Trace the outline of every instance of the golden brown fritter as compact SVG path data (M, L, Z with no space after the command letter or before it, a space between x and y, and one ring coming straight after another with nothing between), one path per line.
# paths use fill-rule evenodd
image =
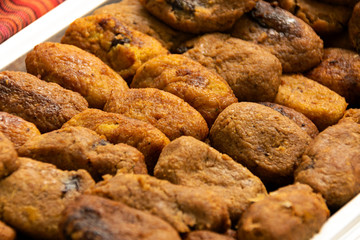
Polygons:
M357 3L353 9L353 11L350 20L348 24L349 37L353 47L359 52L360 52L360 3Z
M34 124L23 119L22 118L15 115L4 112L0 112L0 132L1 132L13 143L16 150L21 146L28 140L36 136L40 135L40 132Z
M95 132L87 128L79 127L68 127L43 134L33 138L26 142L18 151L20 156L32 158L41 161L54 164L60 169L67 170L71 170L84 169L88 171L95 180L100 180L103 175L108 174L115 175L117 172L145 174L147 173L144 157L137 149L128 145L122 143L115 145L109 143Z
M124 79L97 57L75 46L57 43L46 42L39 44L31 51L26 55L26 65L27 71L43 80L56 83L67 89L80 93L88 102L91 107L102 108L106 102L112 90L124 91L128 90L128 86Z
M316 81L332 90L345 98L348 103L353 106L360 107L360 56L356 52L348 50L336 48L330 48L324 50L324 55L321 64L316 67L306 74L307 77Z
M214 192L224 200L227 204L231 219L235 224L244 210L248 207L253 200L264 197L267 193L263 183L247 169L241 165L237 163L227 155L221 153L202 142L191 137L183 136L173 141L164 148L160 156L154 172L155 176L161 179L165 179L175 184L206 189Z
M360 124L360 109L353 109L349 108L351 109L346 110L342 118L343 119L340 119L339 123L345 121L352 121L356 123Z
M89 128L101 135L105 136L108 141L114 144L122 143L127 144L136 148L144 155L147 168L149 173L152 173L159 156L162 150L170 141L161 131L149 123L139 120L127 117L121 114L106 112L95 109L88 109L76 115L62 126L64 127L79 126Z
M59 128L72 117L83 110L87 109L88 105L87 101L79 94L69 90L67 90L55 83L47 83L30 74L23 72L5 71L0 73L0 111L4 111L18 116L30 122L34 123L41 132L48 132Z
M247 209L240 220L238 226L238 238L250 240L256 239L269 240L283 239L302 240L309 240L314 234L318 232L323 224L329 216L329 211L321 195L314 193L310 187L304 184L297 183L279 189L273 192L266 198L260 201L256 202Z
M320 131L324 130L325 128L338 122L338 121L343 115L347 107L345 99L335 92L316 82L299 74L297 75L283 75L281 78L282 82L275 100L276 103L292 108L299 112L303 113L307 117L314 122Z
M115 17L121 21L126 25L136 30L153 37L163 44L164 47L170 50L174 50L183 42L193 37L192 34L185 33L175 30L156 18L152 15L141 5L140 1L128 0L123 0L119 2L112 4L108 4L95 10L93 14L107 14L111 15Z
M138 31L129 28L116 18L109 15L93 15L76 19L68 28L65 34L61 40L62 43L70 44L74 45L95 55L117 72L126 80L130 79L141 65L148 60L156 56L169 53L158 40Z
M203 230L198 230L200 231L195 231L191 232L186 236L185 240L234 240L236 239L229 237L231 236L222 235L214 232Z
M8 226L4 223L0 221L0 239L3 240L15 240L16 234L16 233L12 228Z
M0 180L3 178L8 176L18 169L20 164L18 160L17 161L18 155L13 144L6 136L6 135L1 132L0 133Z
M138 70L131 83L131 87L140 88L157 88L171 93L183 99L198 111L204 118L210 127L214 121L218 114L228 106L238 101L227 82L220 76L214 73L199 63L185 56L174 54L156 57L150 60L141 66Z
M326 129L318 135L308 147L305 152L299 165L295 172L295 181L310 185L316 192L320 192L326 200L326 203L331 210L336 210L340 208L360 192L360 125L352 121L344 121Z
M271 108L277 111L283 115L294 121L298 126L306 132L307 132L309 136L313 138L317 136L319 132L315 124L308 118L303 114L293 109L279 104L267 102L263 102L259 104L261 104Z
M116 176L99 183L91 190L91 194L93 194L104 197L124 203L129 206L149 213L157 216L168 222L180 233L188 232L192 229L203 230L203 229L224 232L229 228L230 224L229 216L226 205L222 198L213 192L199 187L190 187L171 184L170 182L146 175L128 174L117 174Z
M183 54L199 62L206 67L216 72L226 80L232 89L239 101L273 101L277 92L280 82L279 77L282 73L280 61L275 56L259 45L239 39L230 37L230 35L216 33L212 34L207 34L190 41L185 44L185 50L188 50Z
M104 108L105 111L119 113L129 117L148 122L160 130L171 140L184 135L192 136L198 139L202 140L206 138L208 133L208 127L206 122L199 112L198 112L182 99L170 93L154 88L143 88L139 89L131 89L125 92L113 92Z
M338 34L343 31L346 27L349 20L352 12L352 8L346 6L324 3L312 0L277 0L279 6L286 10L290 12L308 24L314 29L316 33L322 36L327 35L333 35Z
M97 196L87 195L83 195L79 197L64 210L60 225L61 233L63 239L74 240L125 240L180 240L178 233L166 222L155 216L129 207L124 204Z
M283 186L293 182L294 167L301 157L305 149L311 140L311 137L294 122L271 108L256 103L244 102L232 104L221 113L210 130L210 138L212 146L221 152L227 154L236 161L242 164L259 177L265 184L270 185Z
M323 52L323 42L311 27L303 21L287 11L278 7L274 7L269 3L260 0L249 14L240 18L234 26L232 32L232 36L240 38L244 40L251 41L265 47L279 59L282 65L282 70L287 73L292 72L302 72L310 69L320 63Z
M198 0L194 1L188 0L140 0L144 7L152 14L173 28L186 32L195 33L201 33L221 31L229 29L239 17L253 8L257 0L242 0L238 1L228 0Z
M0 206L1 204L0 212L1 220L12 226L17 230L24 233L28 236L33 238L55 240L60 239L58 226L62 212L66 206L87 189L95 184L90 176L85 170L71 171L62 171L58 169L53 165L25 158L19 158L20 164L20 168L9 176L0 181Z

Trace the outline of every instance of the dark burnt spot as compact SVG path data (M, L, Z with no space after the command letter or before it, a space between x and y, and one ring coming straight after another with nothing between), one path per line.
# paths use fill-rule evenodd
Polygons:
M166 0L167 3L172 6L172 11L185 11L190 13L194 13L195 11L195 6L196 2L192 1L182 0Z
M172 53L177 54L182 54L193 48L193 46L181 46L177 47L176 49L174 49Z
M339 62L336 60L331 60L330 62L329 60L329 65L335 65Z
M65 237L70 236L74 233L82 232L82 239L97 240L95 239L110 240L114 239L112 232L109 228L106 223L103 222L101 218L101 214L95 209L89 206L83 206L75 212L71 215L70 215L65 223L66 227L64 228L68 231L64 232Z
M278 7L274 7L269 3L262 1L258 1L254 9L250 13L250 17L262 27L265 28L269 28L273 29L278 32L283 34L286 36L290 36L301 37L302 29L298 22L295 18L291 17L287 11L282 9Z
M64 182L63 181L64 187L62 191L61 190L62 194L62 198L65 197L66 193L73 190L78 191L80 188L80 183L81 177L79 175L75 175L73 176L72 176Z
M93 149L100 145L100 146L104 146L110 144L109 142L103 139L102 139L98 141L94 143L93 143L92 147Z
M131 41L131 39L130 39L124 35L120 34L118 35L113 39L111 43L111 47L114 47L118 45L118 44L123 45L127 43L130 43Z

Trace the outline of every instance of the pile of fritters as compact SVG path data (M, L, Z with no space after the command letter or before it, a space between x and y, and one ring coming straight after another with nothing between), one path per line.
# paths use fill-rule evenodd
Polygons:
M309 239L319 231L328 218L360 192L360 55L360 4L355 0L282 1L244 0L124 0L98 8L92 15L79 18L69 26L59 42L43 42L26 55L26 71L0 71L0 239L91 240L186 240Z

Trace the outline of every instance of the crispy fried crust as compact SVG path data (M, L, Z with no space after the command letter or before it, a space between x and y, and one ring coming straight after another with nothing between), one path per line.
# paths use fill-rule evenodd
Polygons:
M232 238L229 236L219 234L214 232L202 230L203 231L194 231L190 233L186 236L185 240L234 240L234 238Z
M314 234L318 232L323 224L329 216L329 211L324 200L320 194L315 194L309 186L297 183L297 184L286 186L272 193L266 198L251 205L245 212L239 222L238 227L238 238L250 240L256 239L267 240L283 239L304 240L310 239Z
M95 10L93 14L108 14L113 16L132 28L145 34L149 35L153 37L162 43L166 48L170 50L174 50L183 42L193 37L193 35L191 34L180 32L170 27L152 15L141 5L140 1L128 0L123 0L119 2L112 4L108 4L102 7Z
M30 74L22 72L5 71L0 73L0 111L4 111L18 116L26 120L35 124L41 132L46 132L60 128L65 122L78 113L84 110L88 107L87 101L79 94L69 90L67 90L55 83L47 83Z
M340 119L339 123L345 121L352 121L357 123L360 124L360 109L355 109L349 108L351 109L346 110L342 118L343 119Z
M269 107L277 111L283 115L294 121L299 127L309 134L309 136L313 138L317 136L319 132L315 124L308 118L303 114L293 109L279 104L267 102L263 102L259 104Z
M235 37L254 42L263 46L276 56L280 61L282 65L282 70L287 73L294 72L302 72L310 69L320 63L323 52L323 42L311 27L303 21L287 11L278 7L272 7L269 3L260 0L252 11L247 15L240 18L234 26L231 34Z
M229 29L239 17L253 8L257 0L243 0L239 1L227 0L215 0L211 1L205 0L198 0L194 1L186 0L140 0L143 6L152 14L172 27L185 32L196 33L196 34L201 33L221 31Z
M141 66L138 70L131 83L131 87L140 88L157 88L171 93L181 98L187 102L201 114L207 122L210 127L214 121L218 114L229 105L238 101L227 82L220 76L214 73L199 63L191 59L181 55L172 54L157 57L150 60Z
M16 234L16 233L12 228L8 226L4 223L0 221L0 239L5 240L15 240Z
M64 210L60 225L61 233L63 239L76 240L120 240L124 239L131 240L180 240L178 233L166 222L155 216L129 207L124 204L96 196L88 195L83 195L78 198Z
M4 112L0 112L0 132L1 132L13 143L16 150L21 146L28 140L36 136L40 135L40 132L34 124L23 119L22 118L15 115Z
M173 141L165 147L155 168L154 175L159 178L167 180L175 184L184 185L192 187L200 187L214 192L223 198L227 205L233 223L236 223L241 214L250 204L252 200L264 197L267 193L263 183L247 169L233 160L228 156L219 152L202 142L191 137L183 136Z
M299 112L303 113L307 117L314 122L320 131L324 130L327 127L337 123L338 121L343 115L347 107L345 99L335 92L324 86L302 75L283 75L281 78L282 82L275 100L276 103L292 108Z
M162 149L171 141L161 131L149 123L132 118L127 117L121 114L106 112L95 109L88 109L76 115L62 126L64 127L79 126L88 128L96 132L100 135L105 136L108 141L114 144L122 143L127 144L136 148L144 155L147 168L149 173L152 173Z
M26 234L30 237L48 240L55 240L60 239L58 225L61 217L61 213L65 207L88 188L94 185L94 182L88 173L84 170L72 171L61 171L51 164L44 163L26 158L19 158L20 164L20 168L8 177L0 181L0 190L1 194L0 201L1 208L0 215L5 222L12 226L15 226L17 230Z
M193 40L189 41L185 44L185 50L188 50L183 54L199 62L206 67L216 72L226 80L232 89L239 101L273 101L277 92L280 82L279 77L282 72L280 61L272 54L262 47L256 44L231 37L225 34L216 33L212 34L207 34Z
M198 139L202 140L206 138L208 133L208 127L206 122L199 112L198 112L182 99L170 93L154 88L143 88L139 89L131 89L125 92L113 92L104 108L105 111L119 113L129 117L148 122L160 130L171 140L184 135L192 136Z
M304 21L308 24L314 29L316 33L322 36L339 34L345 29L348 22L351 16L352 8L346 6L329 4L311 0L277 0L279 6L285 9Z
M345 98L350 105L360 107L360 56L356 52L348 50L337 48L329 48L324 50L324 55L321 64L316 67L306 74L307 77L316 81L334 91Z
M128 89L127 83L113 70L98 58L91 54L75 46L57 43L46 42L36 45L34 49L27 54L26 59L26 65L27 71L45 81L57 83L63 87L79 93L88 101L91 107L102 108L106 102L112 90L125 91Z
M326 129L318 135L306 150L298 167L295 172L295 181L310 185L316 192L320 192L326 200L326 203L332 211L340 208L360 192L360 151L359 147L360 141L360 125L356 122L347 120Z
M84 169L88 171L95 180L100 180L103 175L108 174L115 175L117 172L147 174L146 166L144 160L144 156L135 148L125 144L119 144L115 145L111 144L90 129L81 127L67 127L35 137L26 142L19 150L19 155L54 164L59 168L65 170L71 170Z
M20 164L18 160L17 161L18 155L13 144L6 136L6 135L1 132L0 133L0 180L3 178L8 176L18 169Z
M125 174L118 174L118 175L99 183L92 189L91 193L100 196L106 197L126 204L131 207L148 212L161 218L169 223L178 231L182 233L188 232L192 229L203 230L203 229L224 232L229 228L230 224L229 216L225 202L218 195L211 191L197 187L191 187L176 185L164 180L160 180L154 177L147 175Z
M95 55L121 75L125 80L130 79L134 75L136 71L143 63L152 58L159 55L168 53L167 49L164 48L161 43L154 38L140 32L132 29L126 26L116 18L109 15L94 15L76 19L68 28L61 41L63 43L74 45Z

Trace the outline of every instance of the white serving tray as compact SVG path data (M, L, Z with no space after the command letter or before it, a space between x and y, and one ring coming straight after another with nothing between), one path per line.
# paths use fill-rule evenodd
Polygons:
M67 0L7 40L0 45L0 71L9 70L26 71L24 60L27 52L31 51L35 45L45 41L51 41L58 42L63 34L68 25L78 18L90 13L95 9L105 4L109 4L121 1L122 0ZM320 232L311 239L314 240L360 240L360 194L329 218L329 220L323 226Z

